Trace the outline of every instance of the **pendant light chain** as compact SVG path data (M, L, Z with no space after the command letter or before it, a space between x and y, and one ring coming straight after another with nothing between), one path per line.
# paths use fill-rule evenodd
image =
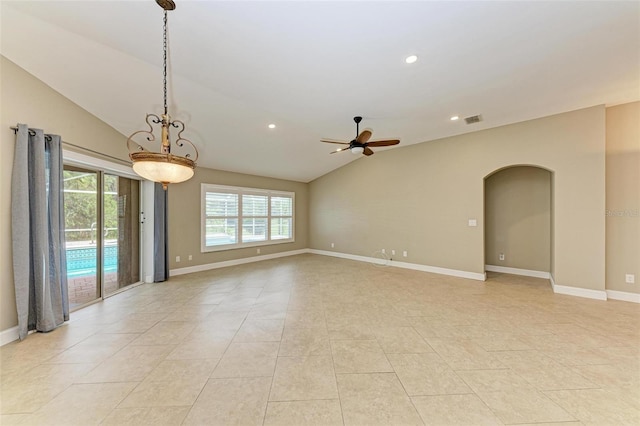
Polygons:
M167 15L167 10L164 10L163 38L163 77L164 111L165 116L168 114L167 89Z
M161 183L164 190L170 184L183 182L192 178L198 157L198 149L192 142L181 136L186 127L183 121L171 119L168 113L168 93L167 89L168 71L168 11L176 8L173 0L156 0L157 4L164 9L163 30L163 102L164 110L161 116L151 113L146 114L146 123L149 129L136 131L129 136L126 143L134 172L140 176L153 182ZM171 149L170 128L176 129L175 145L185 152L182 156L174 154ZM153 128L160 124L160 137L155 136Z

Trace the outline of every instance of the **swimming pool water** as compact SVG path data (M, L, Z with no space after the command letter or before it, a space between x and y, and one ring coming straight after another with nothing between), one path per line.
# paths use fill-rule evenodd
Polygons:
M85 246L76 248L72 247L66 249L67 265L67 276L72 277L89 276L96 275L96 247L90 247ZM104 247L104 267L105 273L113 272L117 271L118 248L117 245Z

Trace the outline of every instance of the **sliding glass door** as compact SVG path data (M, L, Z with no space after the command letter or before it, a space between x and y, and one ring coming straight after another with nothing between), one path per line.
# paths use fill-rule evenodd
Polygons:
M140 281L140 181L110 174L104 174L104 211L105 229L104 250L105 267L104 284L105 296L108 296L123 288Z
M64 192L66 249L70 308L75 309L113 294L123 288L140 281L140 181L99 171L66 165L64 171Z
M69 306L73 309L94 301L102 297L100 281L102 236L100 207L101 201L101 191L97 191L101 186L100 172L65 165L64 172L64 203L66 248Z

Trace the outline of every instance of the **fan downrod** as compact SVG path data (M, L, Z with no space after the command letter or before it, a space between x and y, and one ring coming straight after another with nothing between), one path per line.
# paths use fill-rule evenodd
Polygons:
M356 124L356 140L357 138L359 134L359 124L362 120L362 117L360 116L355 116L353 119ZM354 141L351 142L354 142L355 140L354 138Z

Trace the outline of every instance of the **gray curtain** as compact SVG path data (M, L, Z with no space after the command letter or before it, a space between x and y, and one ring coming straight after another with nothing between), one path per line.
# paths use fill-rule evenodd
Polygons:
M168 198L168 190L163 189L162 184L155 182L154 189L154 282L159 282L166 281L169 275L168 248L168 222L167 218Z
M60 135L45 135L41 129L29 129L27 125L19 124L16 136L15 154L12 172L12 229L14 281L18 316L19 338L24 339L30 330L46 332L54 329L69 319L69 314L64 227L63 194L63 161Z

